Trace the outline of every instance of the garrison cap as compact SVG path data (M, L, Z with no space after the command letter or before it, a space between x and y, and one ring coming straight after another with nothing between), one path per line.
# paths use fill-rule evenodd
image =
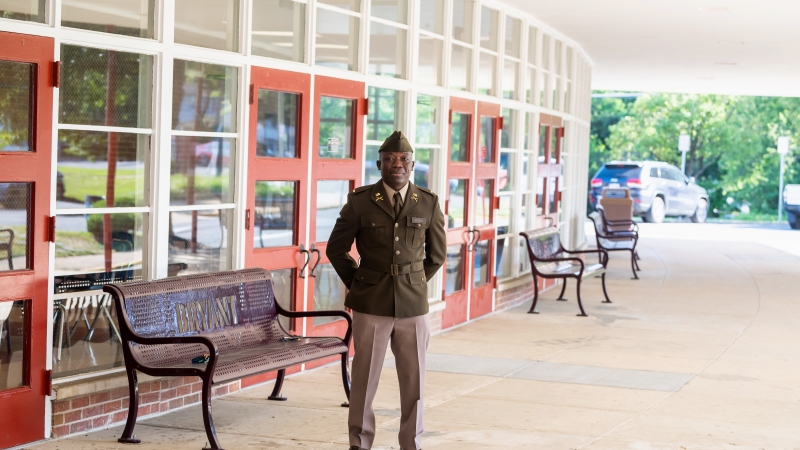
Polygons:
M384 142L380 147L379 152L409 152L413 153L413 149L404 135L399 131L394 131Z

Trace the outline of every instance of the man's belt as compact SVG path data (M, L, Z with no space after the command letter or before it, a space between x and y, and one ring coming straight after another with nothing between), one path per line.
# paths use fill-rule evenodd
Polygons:
M379 263L362 258L360 262L360 267L364 267L368 269L390 274L394 276L419 271L424 269L423 261L419 261L400 265L398 264L392 264L388 265L384 263Z

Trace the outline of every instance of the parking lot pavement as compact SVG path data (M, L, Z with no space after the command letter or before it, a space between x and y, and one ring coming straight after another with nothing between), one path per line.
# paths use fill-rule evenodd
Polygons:
M630 280L628 261L622 255L612 255L607 287L614 304L603 304L599 280L584 282L583 301L590 318L575 317L574 284L567 288L568 302L555 302L558 290L547 291L539 303L540 315L526 315L529 304L496 313L432 338L426 390L424 448L441 450L508 449L797 449L800 424L799 352L800 282L800 233L767 226L668 223L641 225L641 281ZM283 390L289 402L267 402L271 385L256 387L214 400L214 417L222 445L229 449L347 449L347 410L338 406L343 399L336 365L289 377ZM205 442L199 404L140 422L136 432L147 449L200 449ZM374 449L398 449L399 397L393 361L387 358L375 404L379 429ZM121 426L31 447L38 449L131 449L116 442Z

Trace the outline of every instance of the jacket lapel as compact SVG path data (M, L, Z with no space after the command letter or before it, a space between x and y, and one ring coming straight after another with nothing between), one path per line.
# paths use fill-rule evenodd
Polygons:
M409 182L409 187L407 191L403 206L398 217L394 220L397 222L409 214L417 205L419 201L420 193L419 189L413 184Z
M390 200L384 188L382 180L374 184L370 195L373 202L383 209L390 217L394 218L394 212L391 205Z

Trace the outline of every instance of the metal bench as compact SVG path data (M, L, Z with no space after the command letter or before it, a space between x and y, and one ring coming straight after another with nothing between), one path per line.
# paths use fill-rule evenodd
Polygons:
M539 294L537 276L546 279L563 279L563 285L558 300L567 301L563 297L566 287L568 278L575 278L577 282L577 300L580 311L579 316L587 316L582 305L580 293L581 281L599 276L602 280L603 291L606 300L602 303L611 303L606 289L605 276L608 254L604 249L569 251L561 245L558 229L554 227L550 227L519 233L525 240L531 264L535 293L529 313L538 314L536 307ZM582 259L568 255L597 253L600 259L601 264L587 264Z
M212 421L211 410L212 386L271 371L279 371L270 400L286 400L280 395L286 368L313 360L337 355L341 356L342 376L346 397L350 397L350 382L347 368L352 322L350 314L344 311L321 311L299 312L286 311L275 300L271 275L261 268L107 285L103 290L113 296L119 320L123 351L130 392L130 401L127 422L119 443L141 443L133 434L138 411L137 371L153 376L199 376L202 380L202 407L205 430L212 449L221 449ZM348 326L345 337L300 337L289 334L279 323L278 315L294 318L305 317L338 316L347 320Z
M597 247L608 252L617 251L627 251L631 253L631 264L633 275L633 279L639 279L638 275L636 272L640 270L637 262L638 256L636 248L638 241L638 231L633 230L627 231L608 231L601 212L595 211L588 216L594 224Z

